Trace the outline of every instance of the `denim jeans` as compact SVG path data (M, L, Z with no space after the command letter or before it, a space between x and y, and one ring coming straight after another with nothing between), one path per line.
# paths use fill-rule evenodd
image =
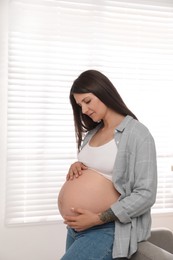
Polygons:
M112 249L114 237L115 224L116 223L112 222L111 223L103 224L104 225L95 226L84 231L77 232L77 231L68 227L67 237L66 244L66 252L64 255L61 259L62 260L112 260Z

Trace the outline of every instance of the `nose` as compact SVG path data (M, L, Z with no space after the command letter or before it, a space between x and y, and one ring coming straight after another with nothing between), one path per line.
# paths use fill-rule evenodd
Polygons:
M88 109L87 105L86 104L82 104L82 113L85 114L87 113Z

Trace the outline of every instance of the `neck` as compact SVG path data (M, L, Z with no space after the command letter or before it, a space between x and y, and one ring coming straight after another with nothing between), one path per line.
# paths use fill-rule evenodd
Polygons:
M114 112L112 113L111 113L106 117L108 118L103 119L103 128L106 129L114 129L121 123L125 116L122 115Z

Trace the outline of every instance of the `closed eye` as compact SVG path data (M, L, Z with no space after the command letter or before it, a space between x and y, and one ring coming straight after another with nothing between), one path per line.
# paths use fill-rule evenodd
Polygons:
M90 99L89 101L85 101L86 104L88 104L92 101Z

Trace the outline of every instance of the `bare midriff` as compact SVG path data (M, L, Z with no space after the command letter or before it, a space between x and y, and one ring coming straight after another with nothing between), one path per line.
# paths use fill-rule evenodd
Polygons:
M89 210L96 213L102 212L108 209L112 204L118 200L119 194L114 187L111 181L95 171L90 169L88 169L83 171L83 174L77 178L73 177L75 179L66 181L62 187L59 194L58 199L58 206L60 213L62 217L66 215L73 215L71 208L80 208Z

